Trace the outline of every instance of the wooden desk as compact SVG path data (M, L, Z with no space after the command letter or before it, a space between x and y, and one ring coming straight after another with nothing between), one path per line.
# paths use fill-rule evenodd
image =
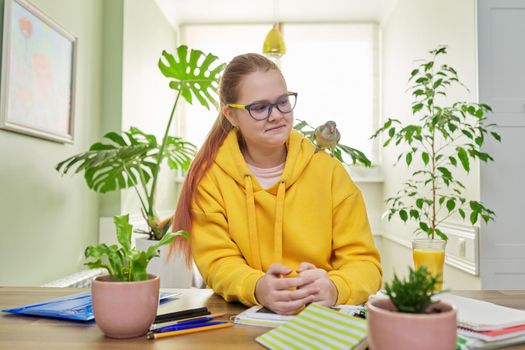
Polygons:
M0 313L0 349L4 350L37 349L65 349L72 350L79 349L122 350L145 349L210 349L214 350L227 349L264 349L254 341L257 336L269 330L269 328L239 325L230 328L168 338L152 341L142 337L120 340L105 338L94 322L88 323L65 321ZM160 314L185 309L207 306L212 313L224 312L229 317L242 311L246 308L240 304L227 304L210 290L194 289L184 289L179 299L162 304L159 309ZM0 309L10 308L79 292L82 289L58 288L12 288L0 287ZM489 301L498 304L525 310L525 291L508 292L490 291L457 291L453 294ZM525 350L525 344L508 348L515 350Z

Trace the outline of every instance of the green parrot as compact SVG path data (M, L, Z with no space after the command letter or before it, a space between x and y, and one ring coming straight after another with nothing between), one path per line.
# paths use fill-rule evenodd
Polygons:
M316 153L321 150L325 149L329 149L333 158L333 151L339 141L341 136L339 130L338 130L334 121L327 121L326 123L316 128L314 132L315 143L317 146L315 151Z

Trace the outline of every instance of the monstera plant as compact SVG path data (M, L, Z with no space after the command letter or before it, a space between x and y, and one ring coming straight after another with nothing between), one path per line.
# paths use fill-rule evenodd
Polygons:
M199 104L208 109L212 106L218 107L218 103L216 99L219 76L226 64L219 64L216 56L191 49L183 45L177 48L176 57L164 50L158 64L161 73L170 80L169 87L177 92L170 115L166 124L163 139L159 141L154 135L146 133L132 126L128 132L110 132L104 135L105 141L95 143L86 151L70 157L56 165L56 170L61 174L82 172L89 188L101 194L133 187L139 199L142 213L148 225L148 232L150 239L161 240L171 225L169 220L162 223L155 211L155 198L160 169L165 160L171 169L186 171L196 150L195 146L179 137L168 135L180 97L184 98L191 105L196 99Z

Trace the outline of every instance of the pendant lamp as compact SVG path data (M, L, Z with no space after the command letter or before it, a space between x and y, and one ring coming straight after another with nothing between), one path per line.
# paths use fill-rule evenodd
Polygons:
M282 35L280 29L281 25L279 23L275 23L272 28L267 35L263 44L263 51L262 49L263 54L269 57L275 58L279 58L286 54L286 46Z

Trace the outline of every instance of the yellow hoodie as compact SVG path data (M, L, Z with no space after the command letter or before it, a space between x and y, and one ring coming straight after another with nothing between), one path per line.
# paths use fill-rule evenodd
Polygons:
M207 285L227 301L238 301L250 306L258 303L255 297L255 285L272 263L281 263L295 270L301 262L309 262L327 271L338 291L338 304L357 304L365 302L370 294L376 293L380 286L382 273L379 255L373 241L362 196L341 163L324 152L314 153L315 148L311 142L296 131L291 132L287 145L288 151L285 167L280 180L269 188L263 189L248 168L239 148L236 132L232 131L221 146L214 163L200 182L192 208L193 218L191 234L191 242L194 259Z

